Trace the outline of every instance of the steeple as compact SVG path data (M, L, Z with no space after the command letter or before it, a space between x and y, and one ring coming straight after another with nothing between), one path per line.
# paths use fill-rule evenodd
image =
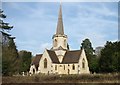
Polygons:
M60 6L59 13L57 26L56 35L60 35L58 34L63 35L64 35L64 30L62 17L62 6L60 2Z
M62 6L60 2L59 14L58 17L57 28L56 32L53 36L52 38L53 40L53 48L51 49L56 50L67 50L68 49L67 46L67 35L64 34L64 30L62 16Z

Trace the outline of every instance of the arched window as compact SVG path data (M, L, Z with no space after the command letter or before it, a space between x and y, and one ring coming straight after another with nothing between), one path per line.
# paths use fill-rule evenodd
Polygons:
M82 68L85 68L85 60L83 58L82 63Z
M66 46L66 40L64 40L64 46Z
M57 65L55 65L55 70L57 70Z
M35 69L33 69L33 75L35 73Z
M47 68L47 59L45 57L44 62L44 68Z
M73 69L74 70L75 70L75 66L74 63L72 67Z
M65 64L64 66L64 71L65 69Z
M54 43L55 48L57 45L57 40L55 38Z

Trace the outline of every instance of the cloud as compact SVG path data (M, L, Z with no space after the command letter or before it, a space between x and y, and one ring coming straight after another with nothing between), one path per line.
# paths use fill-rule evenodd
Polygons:
M53 46L51 45L53 44L45 42L41 42L33 40L26 41L20 40L16 40L17 43L15 44L20 47L18 47L20 52L20 50L27 50L33 53L33 55L39 54L43 52L43 51L46 49L44 48L49 49Z
M117 9L118 6L116 4L118 3L97 3L91 2L93 3L63 3L63 17L65 34L69 35L68 36L68 41L71 49L80 49L80 45L83 39L84 40L85 38L89 38L94 48L98 46L103 46L106 42L108 40L112 40L110 41L117 40L118 32L117 33L118 25L117 20L118 16ZM47 48L50 49L52 46L52 35L55 33L58 16L58 11L59 3L4 3L4 5L3 7L8 16L8 20L7 21L14 26L13 30L11 31L12 35L16 37L16 43L19 50L28 50L32 52L34 56L37 53L42 53L46 47Z
M108 7L107 8L108 3L106 3L106 5L102 3L99 3L99 7L98 4L97 2L96 4L94 2L92 5L94 7L91 7L90 3L86 5L86 2L85 5L83 4L78 5L77 8L78 6L77 12L73 12L78 16L70 17L66 22L67 26L66 24L67 35L68 34L70 39L69 39L72 46L72 49L77 48L80 46L80 41L81 43L83 39L88 38L90 39L92 43L94 48L100 45L100 46L105 44L107 40L112 40L117 39L118 34L117 30L118 32L118 24L117 19L118 13L116 11L112 10ZM93 4L94 4L99 8L94 8L96 7ZM76 41L76 45L77 46L73 45ZM112 16L114 19L114 20L111 18ZM117 9L113 8L116 10L117 10ZM71 42L75 41L74 42L74 43ZM117 6L115 7L117 8ZM69 25L70 24L72 25Z
M43 43L40 45L40 49L43 50L46 48L46 49L50 49L52 46L52 44L50 43Z
M88 8L84 8L83 10L86 10L86 12L85 13L83 13L84 15L82 15L83 18L85 18L85 17L88 18L88 17L91 17L91 18L96 18L100 20L102 19L102 20L105 20L105 19L104 19L105 17L110 17L108 19L110 19L110 18L117 18L118 17L118 13L117 12L114 12L103 5L101 7L98 8L97 7L92 7L90 8L89 6ZM78 15L81 15L81 12ZM108 20L110 22L111 20ZM87 6L86 6L87 7ZM107 20L107 19L106 20Z

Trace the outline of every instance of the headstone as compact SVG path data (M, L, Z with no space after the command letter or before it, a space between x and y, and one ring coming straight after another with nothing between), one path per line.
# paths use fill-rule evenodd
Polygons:
M31 77L31 72L30 75Z
M28 71L27 73L27 77L29 75Z
M25 76L24 72L22 72L22 76Z

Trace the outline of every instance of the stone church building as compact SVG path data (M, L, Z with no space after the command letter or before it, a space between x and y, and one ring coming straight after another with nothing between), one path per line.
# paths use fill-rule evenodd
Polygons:
M28 71L32 74L42 73L49 74L88 74L90 73L88 65L88 63L84 49L78 50L69 50L68 48L68 44L67 40L68 38L66 34L65 36L63 23L62 16L62 6L60 5L58 20L56 33L54 34L52 40L53 38L53 45L51 49L50 50L46 49L45 50L43 53L44 54L36 55L36 56L33 60L31 64L30 71Z

